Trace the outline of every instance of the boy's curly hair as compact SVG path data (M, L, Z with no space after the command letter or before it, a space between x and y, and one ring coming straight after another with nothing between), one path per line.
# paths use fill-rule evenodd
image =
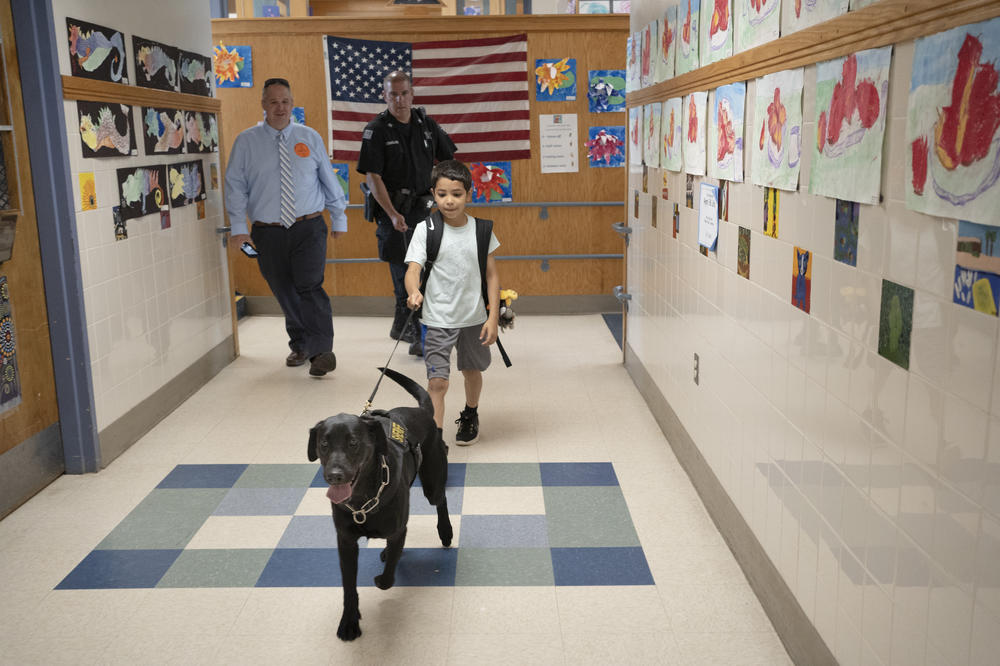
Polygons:
M472 180L471 172L467 166L458 160L451 159L442 161L433 166L431 174L432 188L436 186L438 179L442 177L462 183L467 193L471 190Z

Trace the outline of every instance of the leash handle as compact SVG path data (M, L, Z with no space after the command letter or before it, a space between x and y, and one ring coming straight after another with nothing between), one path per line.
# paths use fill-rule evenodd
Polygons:
M382 368L378 379L373 390L366 403L362 411L361 416L366 415L370 410L375 396L387 369L401 338L397 338L386 362ZM416 311L411 309L403 328L404 332L408 328L415 312Z

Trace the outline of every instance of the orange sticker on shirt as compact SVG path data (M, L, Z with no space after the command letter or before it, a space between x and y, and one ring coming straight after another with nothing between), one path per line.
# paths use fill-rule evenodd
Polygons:
M304 158L310 156L310 151L307 145L301 142L295 144L294 149L295 153L300 157Z

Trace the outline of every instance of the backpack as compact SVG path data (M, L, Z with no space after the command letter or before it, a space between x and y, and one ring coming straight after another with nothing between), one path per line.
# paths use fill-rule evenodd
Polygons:
M426 258L420 279L420 289L422 295L425 291L427 279L437 257L443 236L444 222L439 211L435 210L428 217L427 221ZM493 221L488 219L475 218L477 246L481 283L481 290L484 303L488 309L489 303L487 291L486 269L489 247L492 231ZM497 347L506 367L511 367L512 363L501 342L498 333Z

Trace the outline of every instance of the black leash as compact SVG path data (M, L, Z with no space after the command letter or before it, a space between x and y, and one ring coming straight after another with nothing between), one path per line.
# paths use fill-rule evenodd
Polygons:
M396 342L393 346L388 358L381 370L380 375L370 396L363 409L361 416L367 415L371 409L374 398L378 390L383 377L391 359L402 337L402 332L407 330L416 310L410 309L410 312L404 325L400 331L400 337L396 338Z

